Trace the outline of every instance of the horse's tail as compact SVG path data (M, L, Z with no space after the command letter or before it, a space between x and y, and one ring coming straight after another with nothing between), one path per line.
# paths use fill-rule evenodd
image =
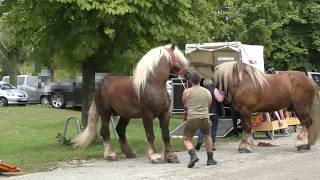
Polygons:
M95 137L97 133L97 122L99 118L98 119L98 114L95 101L93 101L90 107L88 115L88 121L86 129L79 135L75 138L73 139L73 143L74 141L76 147L83 148L87 147L92 141Z
M309 133L308 140L310 145L316 144L315 143L318 138L320 134L320 104L319 89L316 84L315 86L315 93L313 99L313 101L309 109L311 118L312 119L312 123L310 127L309 128Z

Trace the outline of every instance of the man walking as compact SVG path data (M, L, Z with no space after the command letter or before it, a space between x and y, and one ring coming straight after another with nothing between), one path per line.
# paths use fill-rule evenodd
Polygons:
M190 161L187 168L192 168L199 159L194 148L191 140L194 135L198 129L204 134L207 151L207 165L214 165L218 163L213 159L212 144L212 140L210 135L211 133L211 127L212 123L209 119L209 108L212 99L210 91L200 86L200 82L201 78L197 72L193 71L191 77L189 81L191 81L192 87L187 89L183 91L182 101L187 112L185 113L186 117L185 116L186 122L184 132L184 144L190 156Z
M215 144L217 132L219 121L219 117L220 115L218 105L219 107L219 103L222 103L224 99L224 95L220 93L220 92L214 85L212 80L210 79L204 79L203 84L204 87L210 91L212 98L212 102L210 106L209 107L209 113L210 119L212 123L211 131L211 135L213 150L215 150ZM201 131L200 132L199 130L197 143L195 148L196 150L200 150L200 148L203 142L204 137Z

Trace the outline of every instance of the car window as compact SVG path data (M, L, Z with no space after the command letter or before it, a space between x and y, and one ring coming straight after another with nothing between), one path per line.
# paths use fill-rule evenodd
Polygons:
M34 76L29 76L31 77L27 77L27 84L32 87L36 87L37 88L38 87L38 83L39 81L38 77Z
M318 85L319 87L320 85L320 74L313 74L311 75L314 80Z
M17 77L17 86L23 85L24 83L24 77Z
M4 83L0 85L1 90L15 89L12 85L5 83Z

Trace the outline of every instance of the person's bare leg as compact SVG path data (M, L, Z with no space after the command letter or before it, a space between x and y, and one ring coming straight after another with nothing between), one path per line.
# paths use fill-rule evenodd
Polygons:
M212 139L210 135L205 135L205 141L207 152L212 152Z
M184 139L184 145L187 150L189 150L194 149L191 139L191 138L184 136L183 141Z
M191 141L191 138L186 136L184 136L184 145L188 151L188 153L190 156L190 160L188 164L188 168L192 168L199 159L196 154L195 150Z

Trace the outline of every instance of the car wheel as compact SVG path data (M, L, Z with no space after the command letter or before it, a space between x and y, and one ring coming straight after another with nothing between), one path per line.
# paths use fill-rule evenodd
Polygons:
M65 104L63 95L54 95L52 98L51 103L52 107L57 108L61 108L61 109L65 107Z
M0 97L0 107L6 107L8 104L7 99L3 97Z
M47 96L42 96L40 99L41 104L44 105L49 105L50 103L49 97Z

